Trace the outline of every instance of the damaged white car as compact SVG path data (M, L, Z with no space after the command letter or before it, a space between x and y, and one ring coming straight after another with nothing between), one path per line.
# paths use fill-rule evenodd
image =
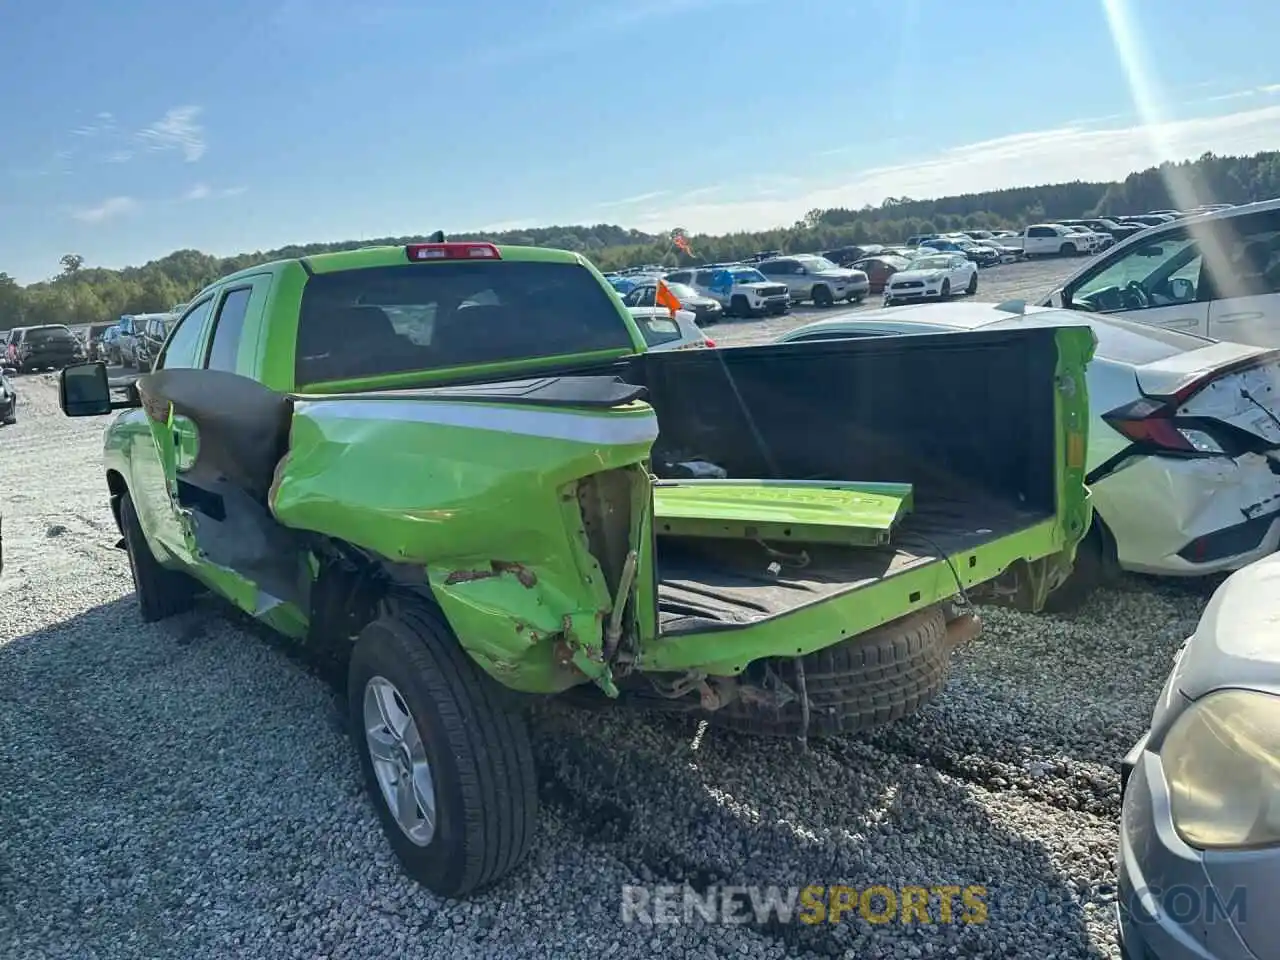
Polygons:
M1280 351L1208 339L1115 317L1074 313L1073 317L1093 328L1098 344L1087 373L1091 412L1086 463L1095 514L1094 526L1080 547L1074 575L1059 592L1059 603L1065 606L1116 568L1161 576L1198 576L1235 570L1275 551L1280 543ZM1064 310L1006 304L956 303L862 312L846 318L821 321L788 331L779 340L790 341L987 329L1033 323L1069 324Z

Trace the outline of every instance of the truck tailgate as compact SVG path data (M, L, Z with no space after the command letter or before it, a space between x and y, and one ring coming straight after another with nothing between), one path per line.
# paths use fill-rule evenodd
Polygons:
M911 484L710 479L691 480L659 480L654 485L655 532L660 536L682 536L878 546L889 542L892 530L912 508Z

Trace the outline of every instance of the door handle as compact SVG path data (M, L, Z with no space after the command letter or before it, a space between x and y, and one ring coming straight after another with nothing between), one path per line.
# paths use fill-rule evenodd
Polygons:
M1264 318L1264 313L1257 311L1252 311L1248 312L1240 312L1215 316L1211 319L1215 323L1225 323L1236 322L1242 320L1255 320Z

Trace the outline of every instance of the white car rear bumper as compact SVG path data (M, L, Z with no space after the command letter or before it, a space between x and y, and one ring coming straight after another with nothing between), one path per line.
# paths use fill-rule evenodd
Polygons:
M1198 576L1235 570L1275 551L1280 544L1280 477L1272 472L1270 459L1259 454L1247 454L1238 458L1179 459L1146 455L1092 485L1094 507L1114 535L1120 567L1130 571L1166 576Z

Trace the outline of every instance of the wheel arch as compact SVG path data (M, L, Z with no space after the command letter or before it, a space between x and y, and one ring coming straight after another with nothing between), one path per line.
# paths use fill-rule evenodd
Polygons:
M124 496L128 491L128 485L122 473L114 469L108 469L106 473L106 482L108 487L110 506L118 531L123 533L121 510L121 504Z

